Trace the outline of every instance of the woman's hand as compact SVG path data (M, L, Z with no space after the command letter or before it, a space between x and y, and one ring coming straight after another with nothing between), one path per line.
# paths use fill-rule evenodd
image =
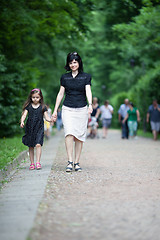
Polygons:
M91 114L93 110L91 103L88 108L88 113Z
M57 111L54 111L52 115L51 120L52 122L56 122L57 118Z

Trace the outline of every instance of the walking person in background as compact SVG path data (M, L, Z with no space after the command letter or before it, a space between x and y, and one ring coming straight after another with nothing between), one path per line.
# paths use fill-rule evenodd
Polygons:
M61 117L62 113L60 108L58 108L57 115L56 126L58 131L60 131L62 127L62 115Z
M99 106L97 97L94 97L93 100L92 109L93 107L93 112L90 114L89 119L88 127L89 131L89 135L86 137L90 138L88 137L92 138L99 137L97 131L98 124L98 120L100 113L100 108Z
M122 123L124 124L127 120L128 118L128 121L129 135L130 138L134 138L135 137L136 139L137 131L138 123L136 123L140 121L140 115L139 110L135 107L134 106L132 102L129 103L129 108L130 108L127 113L126 117L123 119Z
M65 93L65 97L62 108L62 119L64 128L65 136L65 141L66 149L68 157L68 164L66 168L66 172L71 172L73 169L73 165L75 171L80 171L82 170L79 164L83 143L86 138L88 118L88 113L91 114L92 112L92 103L91 82L91 78L90 74L84 73L83 70L83 65L82 60L78 53L74 52L68 54L67 57L65 69L69 72L62 75L60 80L61 84L59 92L57 96L56 101L55 107L52 116L52 120L55 122L57 119L57 111L60 104ZM73 144L75 141L75 159L73 159ZM87 99L88 101L89 107L87 107Z
M22 139L23 144L29 147L29 153L31 164L29 169L32 170L36 169L35 168L34 159L34 149L36 146L36 167L37 169L41 169L40 159L41 157L41 148L43 144L44 132L44 123L43 116L49 123L51 120L47 113L47 108L44 104L43 97L42 93L40 89L36 88L31 91L23 107L23 111L22 114L20 127L23 128L24 126L24 122L28 114L28 118L26 124L25 130L25 134Z
M47 140L50 138L50 134L52 129L52 124L44 119L44 135ZM52 111L50 107L49 108L49 104L47 104L47 113L50 119L51 119L51 113Z
M123 124L123 120L126 116L129 109L129 101L130 100L126 99L124 100L124 104L121 105L118 111L118 116L120 124L121 122L122 130L122 139L128 139L128 128L127 119Z
M100 109L102 122L103 132L103 138L106 138L108 130L108 129L111 125L113 111L113 107L110 105L108 100L107 100L103 103L105 104L101 106Z
M158 134L160 130L160 105L158 104L156 99L154 99L152 105L149 106L147 114L147 118L146 120L148 124L149 122L149 118L150 120L150 122L153 135L154 140L156 141L158 137Z

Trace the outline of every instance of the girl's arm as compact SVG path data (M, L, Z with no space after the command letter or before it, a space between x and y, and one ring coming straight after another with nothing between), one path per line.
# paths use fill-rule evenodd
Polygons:
M138 123L140 120L140 114L138 109L136 110L137 118Z
M49 122L51 122L51 118L48 116L48 112L46 110L44 113L45 120Z
M28 112L26 109L25 109L23 113L22 114L20 127L23 128L24 126L24 122L27 116Z
M60 104L64 96L65 90L66 89L62 86L61 86L58 94L56 100L55 108L54 109L51 120L55 122L57 119L57 111Z
M86 91L86 94L89 106L88 111L90 113L92 113L93 110L92 105L92 97L91 86L90 85L86 85L86 89L85 87Z
M123 120L122 123L126 123L125 122L128 118L129 117L128 112L126 116Z

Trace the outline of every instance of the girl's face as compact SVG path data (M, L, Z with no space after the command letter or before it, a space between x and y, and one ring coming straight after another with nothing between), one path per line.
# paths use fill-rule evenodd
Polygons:
M78 61L74 60L73 61L69 63L69 66L72 71L77 71L79 67L79 65Z
M36 105L36 104L40 103L40 101L41 97L40 97L39 93L34 93L31 98L33 103Z

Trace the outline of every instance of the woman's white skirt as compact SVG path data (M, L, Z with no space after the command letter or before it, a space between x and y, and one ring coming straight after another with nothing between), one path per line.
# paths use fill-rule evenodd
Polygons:
M72 135L79 140L84 142L86 138L87 131L88 117L88 108L87 106L80 108L73 108L67 107L63 105L62 108L62 118L64 129L65 137L68 135Z

